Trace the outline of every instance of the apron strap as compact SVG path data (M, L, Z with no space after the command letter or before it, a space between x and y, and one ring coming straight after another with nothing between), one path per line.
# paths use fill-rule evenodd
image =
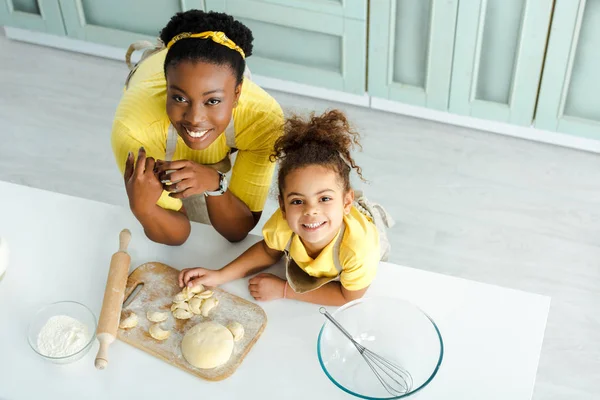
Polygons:
M176 148L177 141L178 137L178 134L176 130L172 124L170 124L168 130L166 145L166 148L165 161L172 161Z
M377 203L372 203L366 198L362 192L357 190L355 193L354 207L360 212L371 219L375 226L379 235L380 247L380 261L387 261L388 259L391 246L388 238L386 229L390 228L396 223L393 219L381 205Z
M338 273L338 275L342 273L343 269L341 265L340 258L340 246L343 239L344 233L345 233L346 225L347 224L343 223L333 248L333 262L336 269Z
M235 129L233 115L232 115L231 119L228 125L225 130L226 143L229 148L233 149L237 149L235 141Z
M381 217L381 220L385 228L390 228L394 226L395 222L386 210L380 204L371 202L364 196L363 192L359 190L355 190L355 199L353 204L357 209L360 212L368 217L377 225L377 216Z
M291 244L295 234L293 231L288 242L284 250L284 253L286 257L287 260L291 259L290 254L289 256L290 252Z
M145 40L137 41L130 45L126 53L125 57L125 61L130 71L126 79L125 84L125 88L127 89L131 78L136 71L140 64L147 58L157 52L161 50L165 47L161 40L158 38L156 45L150 42ZM134 52L139 50L145 50L142 55L139 62L134 65L131 62L131 57Z

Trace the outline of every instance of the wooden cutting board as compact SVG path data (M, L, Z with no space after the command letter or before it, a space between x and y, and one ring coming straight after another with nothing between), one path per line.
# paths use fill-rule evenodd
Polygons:
M196 314L189 320L179 320L174 318L170 310L173 296L181 290L178 285L179 271L167 265L157 262L142 264L129 275L125 292L128 305L123 307L123 316L132 311L137 314L139 321L137 326L128 330L118 329L118 339L136 347L172 365L206 380L215 381L224 379L232 375L263 332L267 322L266 314L260 306L218 288L214 288L214 295L219 301L218 306L210 312L208 319ZM234 349L228 363L213 369L199 369L189 364L182 355L180 344L186 331L197 324L207 320L212 320L225 326L233 320L242 324L245 330L243 339L234 343ZM147 330L153 323L146 318L147 311L167 311L170 317L160 326L171 331L169 338L163 341L158 341L151 337ZM128 298L139 284L143 284L131 302Z

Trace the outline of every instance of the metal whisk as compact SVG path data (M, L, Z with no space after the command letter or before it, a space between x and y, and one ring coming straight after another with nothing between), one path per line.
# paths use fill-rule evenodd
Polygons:
M408 393L412 390L413 382L411 374L406 370L400 366L373 352L356 341L348 331L334 318L327 311L323 306L318 310L322 314L330 321L351 341L387 392L394 396L402 395Z

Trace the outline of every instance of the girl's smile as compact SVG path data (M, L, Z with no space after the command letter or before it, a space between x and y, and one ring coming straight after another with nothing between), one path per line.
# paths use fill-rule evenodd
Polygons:
M308 252L314 258L328 244L332 241L339 231L343 222L343 217L350 212L353 200L353 191L344 193L343 186L338 174L330 168L318 165L309 165L292 171L286 176L283 196L280 200L280 205L287 222L291 229L300 237Z

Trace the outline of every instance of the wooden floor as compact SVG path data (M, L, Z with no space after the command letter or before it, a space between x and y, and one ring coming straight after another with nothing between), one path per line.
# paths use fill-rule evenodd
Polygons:
M371 199L383 203L398 223L390 232L392 247L391 261L395 263L551 296L552 303L533 399L562 399L575 400L600 399L600 155L588 153L366 109L281 93L272 92L288 113L339 107L346 111L364 135L364 152L357 158L371 184L364 188ZM126 196L110 147L111 122L127 71L124 63L10 41L0 35L0 180L8 181L114 204L127 205ZM277 206L270 198L265 215Z

